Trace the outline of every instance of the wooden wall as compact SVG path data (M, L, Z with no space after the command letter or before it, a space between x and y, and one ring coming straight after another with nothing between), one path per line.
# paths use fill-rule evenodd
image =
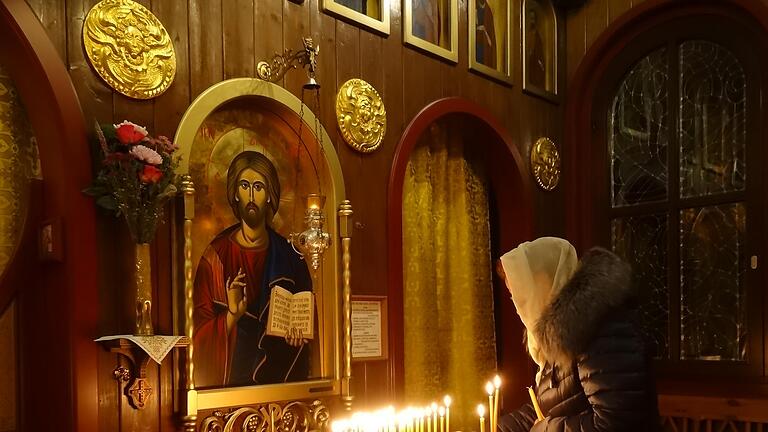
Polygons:
M634 6L638 5L647 0L590 0L580 8L565 14L566 44L566 83L570 84L571 79L584 55L601 33L615 20Z
M81 35L83 19L96 0L26 0L45 28L68 69L88 123L129 120L146 126L151 133L173 136L179 121L190 102L207 87L225 79L255 75L255 64L286 48L300 48L302 36L312 36L320 45L318 81L323 85L320 119L332 138L340 158L348 196L354 207L353 272L353 294L387 294L386 213L386 189L394 152L403 129L426 104L448 96L464 96L489 110L510 133L526 158L530 143L540 136L549 136L557 143L561 142L562 106L521 92L519 32L513 35L514 85L506 86L468 71L467 2L459 2L459 64L450 64L402 45L401 1L391 1L391 34L385 38L319 11L319 0L308 0L300 6L287 0L139 0L163 22L175 44L178 68L174 84L162 95L150 101L136 101L111 91L91 69L84 55ZM130 408L111 372L122 360L114 354L100 350L98 374L99 430L174 430L172 398L176 372L169 360L160 368L150 365L148 375L156 395L142 412ZM97 267L99 284L99 335L131 332L133 324L132 290L126 274L130 274L132 246L122 222L101 214L98 221L99 252L103 258ZM348 79L357 77L368 81L381 93L387 107L387 134L380 150L366 156L352 150L343 142L335 124L333 103L337 88ZM155 331L166 334L173 333L172 273L169 268L173 235L167 225L160 228L153 250L156 290ZM389 369L386 361L355 364L353 373L358 406L384 404L389 393ZM564 235L562 187L549 194L534 189L537 234ZM306 75L295 71L288 74L281 84L298 97ZM519 1L515 1L513 28L519 28Z
M137 0L153 11L170 33L176 49L178 69L175 81L166 93L151 101L136 101L115 93L96 76L84 57L81 32L84 17L96 0L26 0L43 24L70 73L88 123L130 120L146 126L152 133L173 136L180 118L191 101L210 85L233 77L254 76L256 63L284 49L301 47L301 36L312 36L320 45L318 81L323 85L320 117L339 154L349 199L355 210L352 269L354 294L387 295L386 211L386 189L395 147L405 127L426 104L447 96L462 96L487 108L508 129L525 158L531 142L543 135L562 145L563 106L521 92L519 32L513 35L514 86L506 86L467 71L467 1L459 1L459 62L455 66L403 45L401 1L391 0L391 34L385 38L319 11L319 0L298 5L286 0ZM116 355L101 350L98 365L98 430L175 430L173 397L176 372L169 360L160 368L150 365L148 376L156 394L142 412L129 407L111 373L120 360ZM100 282L98 335L131 332L133 323L132 291L124 275L130 273L131 243L121 222L102 214L98 222L99 250L103 258L96 268ZM333 103L338 86L354 76L370 82L384 98L388 115L388 133L381 148L372 154L360 155L344 144L335 125ZM565 87L591 44L613 20L643 0L589 0L581 9L560 15L560 84ZM172 274L169 268L173 236L168 226L161 227L154 249L156 332L168 334L179 330L173 328ZM353 372L358 406L376 406L387 401L390 380L387 362L356 363ZM563 187L551 193L533 190L536 234L565 235ZM305 77L301 72L290 72L281 85L298 96ZM520 0L515 0L513 28L520 29Z

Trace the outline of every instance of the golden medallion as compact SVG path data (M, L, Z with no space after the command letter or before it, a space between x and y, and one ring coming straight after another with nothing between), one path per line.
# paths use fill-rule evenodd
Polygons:
M551 191L557 186L560 176L560 155L554 143L548 138L539 138L531 149L530 156L532 171L537 182L544 190Z
M169 87L174 78L176 70L176 58L172 42L166 30L157 18L145 7L131 0L103 0L94 6L86 17L83 29L83 41L86 53L91 65L102 79L115 90L127 96L138 99L149 99L160 95Z
M360 79L349 79L339 90L336 101L336 113L338 125L346 142L352 147L361 152L368 153L377 149L383 140L386 130L386 111L382 99L374 88L368 83Z

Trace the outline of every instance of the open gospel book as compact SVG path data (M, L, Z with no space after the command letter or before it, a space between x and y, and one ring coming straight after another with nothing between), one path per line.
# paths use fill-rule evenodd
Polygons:
M289 329L294 328L303 332L303 338L308 339L313 339L314 323L314 300L312 291L304 291L293 294L289 291L279 286L274 286L271 290L268 320L266 334L272 336L285 337L288 333Z

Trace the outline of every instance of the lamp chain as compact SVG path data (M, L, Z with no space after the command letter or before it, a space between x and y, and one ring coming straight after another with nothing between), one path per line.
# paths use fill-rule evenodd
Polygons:
M323 134L321 131L321 123L320 119L322 118L322 105L320 99L320 92L319 87L315 91L316 117L315 118L315 134L318 139L321 153L323 157L323 160L325 160L325 155L323 139Z
M303 146L309 157L315 174L318 188L318 193L322 196L322 185L317 167L313 157L305 142L303 140L302 133L304 121L305 97L305 88L302 86L301 95L301 105L299 115L300 121L298 131L298 137L301 144ZM321 153L324 157L324 151L322 134L320 130L319 114L320 116L319 90L315 90L318 114L315 118L314 127L315 128L314 133L319 145Z

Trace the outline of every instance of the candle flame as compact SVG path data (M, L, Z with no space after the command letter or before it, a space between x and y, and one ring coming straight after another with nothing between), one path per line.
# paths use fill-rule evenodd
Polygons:
M444 404L446 407L450 407L452 400L450 396L448 395L447 394L444 398Z
M487 382L485 386L485 389L487 393L489 396L493 394L494 388L493 384L491 382Z
M440 406L438 410L439 414L440 417L441 415L441 417L445 415L445 408L442 406Z
M479 417L483 418L485 414L485 407L483 404L479 404L477 407L477 413Z
M493 382L494 386L496 389L500 388L501 384L501 379L499 375L496 375L494 378Z

